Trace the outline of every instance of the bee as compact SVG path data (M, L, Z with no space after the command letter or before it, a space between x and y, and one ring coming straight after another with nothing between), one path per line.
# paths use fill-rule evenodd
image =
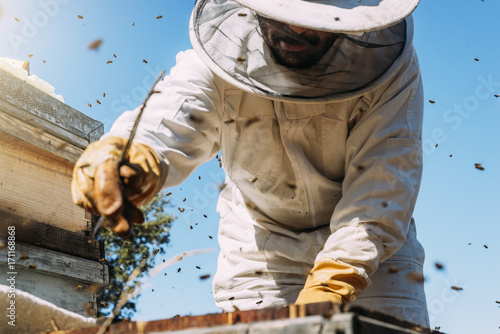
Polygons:
M18 22L19 22L19 19L18 18L14 18L15 21Z
M457 291L461 291L464 289L462 287L454 286L452 286L451 289Z
M186 198L184 198L183 201L184 203L186 200Z
M208 218L206 214L202 215L205 217L203 218Z
M229 124L234 122L235 120L230 118L223 123L228 124Z
M32 265L29 265L29 269L35 269L38 267L34 264L30 264Z
M46 61L46 60L42 60L42 61L45 65Z
M239 13L238 16L242 17L246 17L248 15L245 13Z
M133 26L135 26L135 23L133 22L130 24Z
M263 274L263 272L259 270L254 272L256 273L255 274L258 276L264 275Z
M388 203L384 201L384 202L381 203L381 205L383 208L387 208L388 207Z
M246 121L245 124L246 128L247 127L256 122L259 120L259 117L254 115L254 116L249 117Z
M189 115L189 120L195 123L199 123L197 124L203 123L203 119L200 118L192 114Z
M27 255L23 254L19 259L19 261L28 259L30 257Z
M254 177L250 182L253 184L254 183L257 181L257 177Z
M177 273L180 273L181 272L181 268L178 268Z
M483 171L486 169L479 163L475 163L475 168L479 170Z
M434 104L436 103L435 100L430 99L429 102L429 103Z
M435 148L437 148L439 144L437 142L434 147Z
M360 164L356 166L356 168L358 171L362 171L366 169L366 166L364 164Z
M101 40L103 39L97 39L93 41L88 45L88 49L93 50L98 50L100 46L101 46L103 41Z
M247 202L246 205L247 208L251 210L253 210L257 207L256 206L253 202Z
M231 300L230 301L235 299L235 297L231 297L227 300ZM500 303L500 302L496 302L499 303Z
M239 62L243 62L246 61L246 58L240 57L239 56L236 60Z
M211 277L211 275L209 274L204 274L206 275L202 275L198 278L201 280L205 280Z
M88 302L85 307L86 313L90 315L90 316L94 316L95 315L94 304L92 302Z
M155 249L153 252L153 255L157 255L160 250L159 249Z
M292 189L296 189L297 187L294 181L292 180L288 180L286 183L289 188Z
M190 227L191 231L193 228L193 226L191 224Z
M147 64L149 62L147 60L143 59L142 62Z
M83 286L81 285L78 285L74 286L75 290L83 290Z
M165 195L168 196L172 195L172 192L169 192Z
M441 270L445 267L440 263L436 262L435 265L436 269Z
M29 58L33 57L33 54L29 54L27 55L28 57Z
M83 16L81 15L76 16L79 18L77 19L83 19Z
M479 61L479 59L478 58L474 58L475 61Z
M104 91L102 95L103 97L104 99L106 95L106 94Z
M208 235L209 239L213 239L213 238L210 234L209 237Z
M106 64L110 64L114 62L112 60L108 60L106 63Z
M259 305L264 302L263 301L263 300L261 300L255 303L258 305Z
M197 269L201 269L201 267L200 266L196 266Z
M96 101L100 106L101 102L101 101L97 99Z
M395 266L391 266L388 270L389 273L395 273L399 272L399 269Z
M424 282L425 280L424 276L420 273L416 272L411 272L406 276L408 280L414 281L417 282Z
M155 18L158 20L162 18L164 16L160 15L159 15Z
M488 246L487 245L483 245L484 248L487 249L488 249Z
M117 55L115 54L112 55L114 56L112 57L117 58Z
M500 96L500 94L495 94L494 97L499 98Z

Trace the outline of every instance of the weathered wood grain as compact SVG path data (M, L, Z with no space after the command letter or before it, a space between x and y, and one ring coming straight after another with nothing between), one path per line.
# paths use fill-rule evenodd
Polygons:
M66 230L52 225L39 222L24 218L20 216L0 211L0 239L7 236L7 226L14 226L16 231L16 240L28 244L34 245L72 255L92 260L104 259L104 243L96 240L90 241L88 236Z
M25 217L32 220L42 222L76 232L88 230L89 226L84 210L73 203L71 197L71 180L74 163L0 131L0 190L0 210Z

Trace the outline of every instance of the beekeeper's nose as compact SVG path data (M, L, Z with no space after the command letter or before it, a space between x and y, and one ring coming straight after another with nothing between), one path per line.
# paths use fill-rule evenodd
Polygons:
M287 25L291 30L300 35L301 34L306 31L311 30L309 29L293 25Z

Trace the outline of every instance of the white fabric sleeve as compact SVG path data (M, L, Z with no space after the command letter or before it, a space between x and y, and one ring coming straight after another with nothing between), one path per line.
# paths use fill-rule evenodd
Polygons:
M370 282L369 276L375 272L379 264L395 253L404 244L419 189L422 171L422 154L421 133L423 118L423 91L419 67L415 54L410 53L408 61L391 80L380 88L364 97L367 101L367 109L361 112L346 141L346 156L345 177L343 181L343 197L334 210L330 224L332 233L316 260L328 257L352 265Z
M177 54L177 63L171 70L169 75L159 82L155 89L160 92L153 95L147 103L136 134L134 141L148 145L155 151L164 162L168 172L163 187L170 187L182 183L198 166L214 157L219 150L219 141L221 94L218 84L222 84L199 59L192 49ZM125 112L117 118L110 131L102 137L116 136L128 138L140 108Z

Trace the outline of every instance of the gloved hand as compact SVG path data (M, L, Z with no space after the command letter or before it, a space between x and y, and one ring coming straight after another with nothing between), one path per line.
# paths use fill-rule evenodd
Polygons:
M144 220L142 213L137 207L146 203L153 198L160 189L165 176L162 173L162 163L154 151L146 145L133 142L129 150L126 163L119 166L121 154L128 139L116 137L109 137L102 140L91 143L84 152L75 165L71 189L74 203L84 208L92 213L101 215L105 220L109 222L114 233L123 238L130 235L134 223L141 224Z
M352 267L346 264L338 262L330 258L325 258L315 263L310 273L302 290L299 295L295 304L297 305L330 301L334 303L340 303L354 301L357 296L366 288L366 280Z

